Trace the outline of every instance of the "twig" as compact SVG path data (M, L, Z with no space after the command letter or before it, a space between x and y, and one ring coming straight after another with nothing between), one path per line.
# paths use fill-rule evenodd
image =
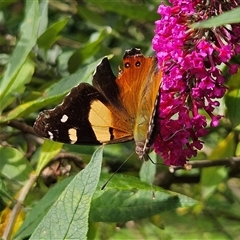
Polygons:
M32 140L31 136L33 135L28 134L24 134L23 136L26 141L27 146L27 150L25 154L25 157L28 159L32 158L31 157L34 153L36 149L36 147L33 141Z
M231 158L212 160L201 160L191 161L185 166L171 166L169 167L169 171L162 171L158 172L155 178L154 184L155 184L164 188L169 189L170 185L174 183L198 183L200 180L200 176L199 174L178 176L179 175L174 174L175 171L180 170L189 170L193 168L202 168L218 166L230 166L232 170L228 173L230 177L235 171L237 173L235 174L240 174L238 168L235 166L240 166L240 157L229 157Z
M24 133L29 133L35 135L36 135L36 134L32 127L23 122L15 120L10 121L8 122L8 126L10 126L19 130Z
M32 127L23 122L15 120L11 120L13 121L9 121L8 125L21 131L22 134L26 141L27 145L27 150L25 156L28 160L31 157L35 150L35 146L31 140L31 136L37 135L36 134Z
M28 181L23 187L18 198L17 199L13 209L12 209L9 220L3 234L2 239L5 240L9 240L11 236L13 227L14 227L15 223L15 222L25 200L25 199L31 188L35 182L38 176L35 174L31 174L29 179Z
M185 169L185 170L189 168L189 169L194 168L203 168L217 166L232 166L238 164L240 164L240 157L230 157L228 158L223 159L209 160L198 160L187 162L189 163L185 166L170 166L169 168L170 172L173 172L180 169Z
M66 159L74 162L75 165L81 169L84 169L85 168L85 164L82 160L82 158L70 153L66 152L61 152L57 154L58 155L54 157L51 162L58 161L63 160L61 159Z

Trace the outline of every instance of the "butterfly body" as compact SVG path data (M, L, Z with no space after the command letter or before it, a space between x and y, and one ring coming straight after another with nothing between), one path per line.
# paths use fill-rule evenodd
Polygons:
M134 48L126 51L123 60L123 70L119 69L119 73L116 78L112 71L108 59L105 57L97 67L93 77L93 85L82 83L72 89L63 102L54 109L45 111L40 113L34 125L34 130L41 136L60 142L75 144L108 144L129 141L134 139L136 144L136 152L141 159L148 152L153 140L152 138L155 118L156 106L158 103L158 96L161 79L161 72L158 70L156 58L152 57L144 57L141 53L139 49Z

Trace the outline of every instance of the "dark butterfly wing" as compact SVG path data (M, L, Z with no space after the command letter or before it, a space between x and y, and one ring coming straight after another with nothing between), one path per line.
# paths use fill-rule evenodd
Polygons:
M47 110L39 114L34 125L34 129L38 135L53 140L66 143L77 144L90 144L113 143L127 141L133 139L133 128L131 124L128 120L128 116L124 116L124 114L119 110L122 109L119 99L119 92L115 81L115 77L112 71L107 58L104 58L98 66L93 77L93 86L86 83L82 83L72 89L61 104L51 110Z
M41 136L53 140L66 143L71 143L92 144L100 144L96 137L88 118L92 102L96 100L106 103L106 101L102 95L95 88L89 84L85 83L82 83L72 89L70 93L66 96L63 102L55 108L51 110L46 110L39 114L33 127L36 133ZM69 133L70 129L75 129L76 137L72 136L72 140Z

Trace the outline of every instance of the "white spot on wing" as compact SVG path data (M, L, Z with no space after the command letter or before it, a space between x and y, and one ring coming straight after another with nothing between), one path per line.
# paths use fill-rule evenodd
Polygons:
M60 121L63 123L64 123L68 120L68 116L64 114L61 119Z
M53 140L53 136L54 137L52 132L48 131L49 137L52 141Z
M77 130L74 128L70 128L68 131L69 139L72 141L69 143L74 144L77 142Z

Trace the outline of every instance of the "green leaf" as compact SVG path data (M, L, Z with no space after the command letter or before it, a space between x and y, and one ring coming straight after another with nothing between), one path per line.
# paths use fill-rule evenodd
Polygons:
M240 7L239 7L229 11L228 11L222 14L217 16L210 19L195 23L190 26L193 28L208 28L215 27L223 25L235 23L239 23L240 21Z
M38 162L36 170L36 173L38 176L43 169L52 159L53 158L61 151L63 144L64 143L60 143L45 139L44 142L44 143L41 148L40 155L38 159Z
M150 153L149 156L150 157L152 161L148 160L149 161L144 161L141 167L139 175L141 181L143 181L149 183L151 186L153 182L154 182L157 168L156 170L157 165L153 163L157 163L157 155L154 151Z
M4 116L0 116L0 123L6 122L11 120L17 118L24 116L25 117L29 114L48 105L53 103L58 104L69 91L75 86L81 82L90 82L92 79L92 74L96 67L96 65L100 62L100 58L92 63L84 66L79 69L76 73L66 78L64 78L50 87L43 93L42 92L42 97L41 97L36 100L25 103L20 105L8 113L8 115Z
M48 23L48 0L44 0L46 1L41 1L39 5L40 13L40 20L38 32L38 36L39 36L47 29Z
M40 48L42 48L46 50L50 48L53 44L54 43L61 37L57 35L60 33L59 32L65 27L69 19L70 18L65 18L53 24L38 38L37 42Z
M202 189L202 197L203 199L207 199L216 189L218 185L219 184L223 182L226 178L228 173L228 171L226 167L208 167L210 168L206 168L202 169L201 174L201 179L200 181ZM234 156L236 145L235 141L234 134L232 131L225 139L221 141L218 145L212 152L209 156L209 160L221 159L223 158L230 157Z
M85 169L75 176L71 182L62 193L56 201L55 203L43 219L34 232L30 239L86 239L88 228L88 216L90 208L90 204L98 183L101 170L102 156L103 148L101 145L94 153L90 162Z
M164 190L155 186L154 188L157 193L156 199L152 199L152 191L148 184L144 183L133 177L120 175L115 175L114 177L106 187L105 190L100 190L104 183L109 179L110 175L108 174L101 175L101 180L98 185L97 190L93 197L93 203L91 206L90 215L91 221L98 221L100 216L97 216L99 212L103 215L102 220L106 221L110 219L110 221L120 222L122 220L127 220L131 218L131 215L127 216L131 210L135 210L132 214L134 219L156 215L151 212L162 212L166 210L171 210L180 207L192 206L198 203L197 201L183 195ZM68 185L71 179L68 178L58 184L49 190L47 194L36 204L23 224L23 225L16 235L14 239L22 239L30 236L49 209L55 202L59 202L65 188L71 188ZM61 215L61 223L64 225L69 225L68 219L64 218L65 214L62 210L58 210ZM84 181L78 184L77 191L81 191L81 187L84 183ZM67 198L63 200L66 205L72 201ZM135 211L140 206L143 207L140 214ZM123 209L119 219L117 215L121 210L122 207ZM127 204L128 200L128 205L125 210L122 204ZM108 210L109 202L114 205ZM134 208L134 201L138 201L137 205ZM145 201L146 205L144 206L140 205ZM118 200L119 205L115 205ZM111 215L107 216L111 212ZM111 217L112 213L114 217Z
M6 178L11 179L15 181L17 181L23 184L28 180L30 174L33 170L29 162L17 149L9 147L4 147L0 146L0 167L1 165L0 171L1 175L5 176Z
M155 199L152 198L152 190L148 184L140 181L138 178L127 176L115 175L104 189L104 190L96 190L91 206L90 217L90 221L113 222L124 222L149 217L162 212L172 210L181 207L191 206L197 204L197 201L186 196L176 193L168 191L154 185ZM105 175L101 180L99 184L103 186L109 178L109 175Z
M20 68L18 73L14 78L14 84L10 85L8 91L7 96L8 97L3 100L4 107L5 107L12 103L16 98L19 95L24 92L25 88L26 88L25 85L31 81L35 66L34 65L33 61L29 58L27 56L26 60Z
M0 87L1 91L0 100L1 103L0 108L0 113L11 103L9 99L12 95L12 89L14 88L15 90L24 86L25 82L24 78L20 80L16 81L18 75L23 65L26 60L28 55L36 43L39 24L39 10L38 1L27 0L26 3L25 19L21 26L21 37L17 44L17 45L7 65L3 78L0 83Z

